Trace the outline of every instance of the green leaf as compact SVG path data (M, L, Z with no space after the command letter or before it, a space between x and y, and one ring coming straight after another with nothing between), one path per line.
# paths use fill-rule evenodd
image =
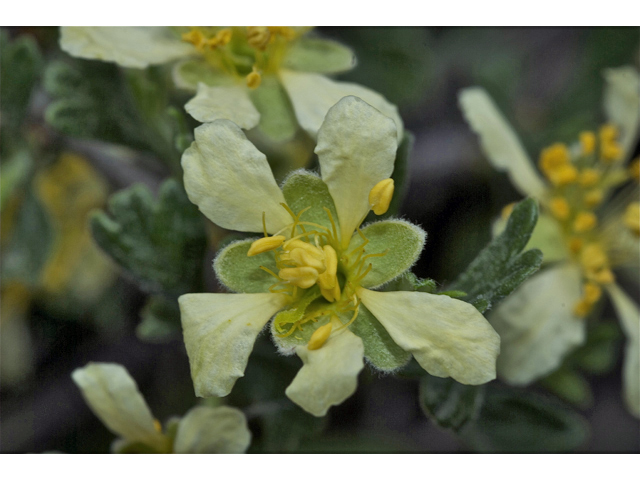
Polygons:
M593 403L593 396L588 382L583 376L574 371L564 368L560 368L545 378L541 380L541 384L549 390L564 400L573 404L581 408L589 408Z
M518 287L523 281L538 270L542 261L542 254L539 250L535 249L520 253L526 245L536 224L538 213L536 201L530 198L522 201L516 205L507 223L505 231L491 241L488 246L483 249L462 274L449 286L449 290L457 290L467 292L466 302L473 304L481 312L492 307Z
M174 300L167 299L161 296L151 296L141 311L141 322L136 329L136 334L140 339L150 342L164 342L172 338L181 333L180 313L178 303Z
M96 113L99 109L97 105L87 98L80 97L75 99L65 99L52 102L45 111L45 118L46 122L53 126L64 134L86 137L94 136L99 128L99 118Z
M40 201L29 188L16 214L15 224L5 245L3 240L3 247L1 268L3 281L14 280L20 281L30 285L35 285L39 282L40 274L48 259L53 245L54 233L50 218Z
M587 439L589 431L587 421L574 411L555 400L530 392L518 392L514 390L495 391L489 390L477 421L465 433L465 440L476 450L482 452L520 453L529 452L567 452L582 446Z
M384 328L376 318L368 311L364 305L360 305L359 313L357 318L348 328L363 341L364 347L364 355L370 364L377 369L384 371L394 371L406 365L411 359L411 353L405 351L395 343Z
M165 293L176 296L186 292L197 291L201 276L202 260L206 246L206 240L202 219L197 209L188 199L182 187L173 179L163 182L156 201L146 186L139 184L133 186L112 196L108 203L108 209L111 216L104 212L95 212L90 221L93 236L99 246L120 265L140 282L144 289L151 293Z
M403 220L396 219L381 221L367 225L361 231L368 240L365 250L366 255L387 252L383 256L368 258L365 263L372 265L372 271L362 280L361 285L366 288L374 288L383 284L402 274L416 262L423 248L426 238L426 233L419 227ZM351 250L364 244L362 238L356 234L352 239L348 249Z
M334 203L326 185L318 175L304 170L299 170L294 172L286 179L282 188L283 194L286 200L287 204L295 214L299 214L303 209L310 207L300 218L304 221L317 223L332 231L332 226L328 216L324 208L327 208L330 212L337 230L339 228L338 219Z
M12 132L21 125L27 110L32 91L40 76L43 62L36 41L29 36L22 36L10 41L8 32L3 29L0 33L0 96L3 102L0 106L2 113L2 125L4 132L8 129Z
M442 427L458 431L477 418L484 399L485 385L475 386L463 385L450 378L440 378L425 374L420 380L420 390L419 394L420 404L426 415Z
M291 139L298 129L298 124L289 97L277 78L273 76L264 75L260 86L250 92L250 96L256 108L260 114L260 122L258 127L262 132L273 140L279 142Z
M283 63L283 67L294 70L309 72L328 73L326 74L344 72L354 67L356 63L356 59L352 50L345 46L337 42L319 38L307 37L303 37L291 44Z
M250 257L246 255L255 238L251 239L235 241L221 250L214 261L214 269L218 279L225 287L234 292L249 293L256 293L269 292L269 287L278 281L272 275L260 268L261 265L278 274L273 252L266 252Z
M25 181L31 171L33 164L30 152L26 149L16 151L16 153L2 163L2 174L0 178L0 209L4 209L9 198L14 190L18 190Z

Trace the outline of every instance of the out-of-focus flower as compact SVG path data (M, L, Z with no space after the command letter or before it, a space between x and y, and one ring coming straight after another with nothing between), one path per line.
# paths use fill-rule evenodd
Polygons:
M60 43L61 48L73 56L114 62L125 67L140 68L177 61L173 70L175 83L179 87L197 91L196 96L187 103L185 109L198 121L211 122L217 119L229 119L244 129L250 129L257 126L270 137L281 141L292 137L299 125L314 138L329 108L346 95L357 95L394 120L397 128L397 138L402 139L403 124L396 108L379 94L357 84L333 81L324 75L350 70L356 64L352 51L334 41L305 36L309 28L281 27L62 27Z
M80 389L85 400L92 410L110 431L119 436L112 445L112 452L117 453L244 453L250 444L251 436L244 414L240 410L225 406L215 407L197 406L188 411L183 418L170 418L163 427L158 420L154 418L147 404L139 391L135 382L123 366L111 363L90 363L86 366L75 370L72 374L73 380Z
M543 177L535 169L513 131L484 90L477 88L464 90L460 96L460 104L468 122L479 137L487 157L497 169L506 171L519 192L538 198L543 210L529 246L542 249L548 267L528 281L488 317L501 336L502 352L498 360L498 374L510 383L525 385L555 370L568 352L585 341L585 323L582 319L589 314L604 292L608 294L618 314L627 339L624 370L624 397L631 412L640 417L640 372L638 368L638 306L617 286L613 268L631 267L637 275L639 247L640 213L638 182L638 159L628 162L640 122L640 79L634 67L624 67L605 71L607 86L604 103L609 122L596 132L588 131L580 133L578 141L572 145L557 143L541 151L539 165Z
M242 376L257 336L275 314L271 329L275 344L283 354L297 353L304 365L286 391L287 397L315 416L323 416L332 405L339 404L355 392L364 357L377 369L391 371L405 364L413 355L426 372L439 377L451 377L464 384L480 384L493 380L500 339L483 316L470 304L442 295L406 291L380 292L372 290L402 274L416 262L426 238L424 230L398 218L360 226L370 210L379 215L387 211L394 189L392 174L397 144L395 123L359 98L347 96L330 109L318 135L317 153L322 177L303 170L292 173L280 190L273 177L266 159L233 123L222 119L195 129L196 140L182 156L186 190L190 198L211 221L227 229L251 232L264 231L264 238L234 242L219 253L213 265L220 281L236 294L187 294L179 298L185 342L197 396L228 395L237 379Z

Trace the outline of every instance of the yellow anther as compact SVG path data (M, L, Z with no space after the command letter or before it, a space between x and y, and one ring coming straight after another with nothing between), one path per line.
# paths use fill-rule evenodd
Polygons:
M601 146L601 160L605 163L612 163L622 159L623 155L623 151L619 144L614 141L608 143L603 143Z
M255 89L259 87L261 83L261 76L255 66L254 65L253 70L253 71L248 74L246 78L246 82L247 86L251 89Z
M615 277L612 271L608 267L592 275L591 278L598 283L602 285L611 284L615 281Z
M510 216L515 206L515 202L509 204L504 207L503 208L501 212L501 217L503 220L507 220Z
M153 422L155 430L159 433L162 433L162 426L160 422L156 419L155 418Z
M562 165L569 163L570 159L570 154L568 148L563 143L556 143L542 150L539 161L539 165L542 171L546 173L547 172L553 170Z
M570 211L570 207L566 199L562 197L555 197L550 201L549 206L550 210L554 217L560 220L565 220L569 217Z
M569 184L577 180L578 175L578 171L573 165L569 164L564 164L566 165L561 165L552 170L545 172L550 181L556 186L561 186Z
M294 268L285 268L280 270L278 274L280 278L300 288L306 289L309 288L315 284L318 278L318 272L315 268L309 267L296 267Z
M232 32L231 29L226 28L221 30L215 35L215 39L217 40L218 45L223 46L227 45L231 40L232 36Z
M290 251L290 259L294 262L300 267L311 267L315 269L320 273L325 272L326 268L323 260L314 255L310 254L307 250L300 248L296 248Z
M577 254L582 249L583 243L584 243L582 239L578 237L573 237L569 239L569 248L572 253Z
M583 300L591 304L593 304L599 300L602 294L602 289L597 283L589 282L584 285L584 289Z
M599 131L600 143L608 143L612 142L616 140L618 136L618 130L615 126L610 124L606 124L601 127Z
M337 255L334 249L330 245L326 245L323 247L324 259L324 263L327 269L318 277L318 283L321 289L330 290L334 289L334 288L337 283L337 276L336 278L338 260L337 259Z
M623 216L623 222L635 235L640 236L640 202L631 202L627 207Z
M590 155L595 151L596 137L594 133L590 131L584 131L586 132L581 132L579 136L582 152L583 155Z
M577 214L575 219L573 223L573 228L575 232L581 233L589 231L593 229L597 224L597 217L591 212L582 211Z
M182 35L182 40L189 43L193 44L198 50L202 50L207 42L203 34L198 30L194 29Z
M296 249L301 249L305 251L310 255L317 259L322 260L324 256L323 250L310 243L298 239L294 239L287 242L283 245L283 249L288 252L290 252Z
M329 302L335 302L341 298L341 292L340 287L338 282L336 281L334 287L329 289L320 288L321 293L325 299ZM320 278L318 282L320 285Z
M247 28L247 41L250 46L257 49L261 50L265 50L271 39L271 33L268 27L255 27L251 26Z
M600 204L604 197L604 192L600 189L594 189L587 192L584 197L584 201L587 206L592 208Z
M387 212L394 192L394 179L388 178L377 183L371 190L368 198L370 206L376 215L381 215Z
M586 168L581 171L578 180L581 186L589 187L595 185L599 182L601 174L597 170L589 168Z
M636 159L632 161L629 167L629 173L633 179L637 180L635 181L640 181L640 158L636 158Z
M580 260L584 268L591 271L595 271L607 267L608 263L608 258L601 246L596 243L589 243L582 250Z
M308 350L316 350L323 346L329 337L331 333L332 329L332 322L330 322L320 327L312 334L307 346Z
M586 317L590 313L593 308L593 304L589 303L582 299L575 304L573 310L574 315L581 318Z
M273 250L279 247L285 241L285 237L281 235L274 235L276 236L262 238L253 242L250 247L247 253L247 256L250 257L269 251Z

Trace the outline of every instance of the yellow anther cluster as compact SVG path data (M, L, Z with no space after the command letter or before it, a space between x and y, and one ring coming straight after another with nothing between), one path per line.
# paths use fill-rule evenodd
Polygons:
M580 254L580 261L583 267L584 273L587 280L583 285L583 296L574 306L574 314L579 317L584 317L588 315L597 301L601 298L602 290L601 286L612 283L615 279L609 265L609 260L606 254L600 245L596 243L589 243L582 248Z
M259 50L265 50L271 39L271 33L268 27L263 27L251 26L247 28L247 41L250 46Z
M586 211L582 211L577 213L573 223L573 230L578 233L582 233L590 231L597 225L597 217L591 212Z
M561 197L555 197L549 202L549 207L554 217L560 220L566 220L569 216L571 212L569 204L565 198Z
M594 133L590 131L580 132L579 139L580 143L583 156L584 155L590 155L595 152L596 141L596 137Z
M637 236L640 236L640 203L636 202L631 202L627 207L624 214L623 219L624 224Z
M371 190L368 198L370 206L376 215L381 215L387 212L394 192L394 180L390 178L378 182Z
M197 28L192 28L190 31L182 35L182 40L192 44L201 52L205 50L205 48L214 49L227 45L230 41L232 37L232 31L227 28L218 31L212 36L206 36L202 31Z
M618 131L616 127L612 125L603 125L599 132L601 160L605 163L612 163L622 159L622 149L617 142L618 135Z
M602 201L604 197L604 194L602 189L597 188L587 191L584 196L584 202L587 207L593 208L599 205Z
M557 143L545 149L541 153L539 164L542 171L552 184L556 186L561 186L569 184L577 180L578 175L578 171L571 163L570 153L566 145L561 143Z

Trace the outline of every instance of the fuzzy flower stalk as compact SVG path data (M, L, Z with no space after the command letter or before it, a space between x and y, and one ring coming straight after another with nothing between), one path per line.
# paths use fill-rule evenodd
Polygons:
M638 180L638 159L630 159L640 123L640 79L634 67L623 67L605 71L606 86L604 104L608 122L596 131L582 131L574 144L555 143L540 153L537 171L512 129L484 90L477 88L465 89L460 95L460 104L467 120L480 139L487 157L496 168L507 172L516 188L523 194L537 198L543 208L529 246L542 249L547 267L528 281L488 317L501 336L502 352L498 362L498 372L508 383L526 385L558 368L566 354L586 341L586 319L606 293L612 302L627 338L624 366L624 398L631 413L640 417L639 323L640 315L637 304L618 286L615 270L626 270L637 278L639 257L640 211Z
M397 124L358 97L345 97L330 109L318 133L317 152L321 175L301 170L292 173L280 188L275 182L265 156L248 141L240 128L228 120L218 120L195 129L195 141L182 157L185 186L190 199L213 222L227 229L249 232L262 232L262 237L235 242L218 253L213 266L221 283L235 293L187 294L179 298L184 337L197 396L228 396L238 378L242 377L256 338L267 324L276 346L283 355L297 354L304 364L285 392L286 396L312 415L321 416L354 393L364 357L375 370L394 371L407 363L412 355L430 375L453 378L464 384L482 384L495 378L495 364L499 349L499 337L483 316L470 304L442 295L406 291L382 292L374 290L407 271L417 260L427 236L421 228L401 219L393 219L361 225L370 210L379 215L387 211L394 189L392 174L397 146Z

